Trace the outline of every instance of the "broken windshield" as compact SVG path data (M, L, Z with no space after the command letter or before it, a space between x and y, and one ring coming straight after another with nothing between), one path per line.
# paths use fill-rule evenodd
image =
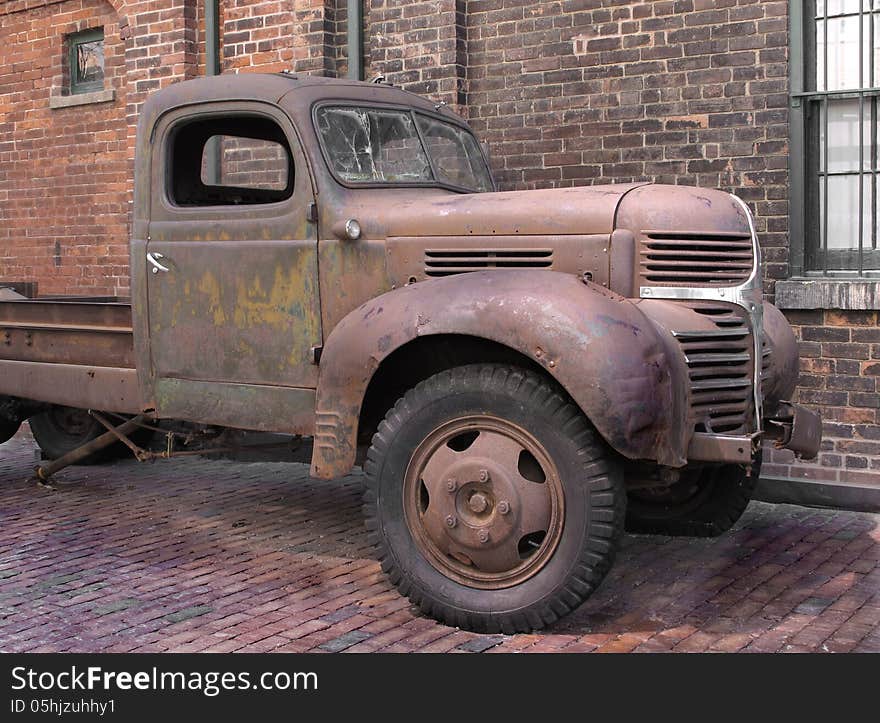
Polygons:
M351 183L411 184L438 184L454 186L472 191L493 191L491 177L472 133L458 126L411 111L351 106L323 106L316 112L316 120L320 139L329 164L339 179Z

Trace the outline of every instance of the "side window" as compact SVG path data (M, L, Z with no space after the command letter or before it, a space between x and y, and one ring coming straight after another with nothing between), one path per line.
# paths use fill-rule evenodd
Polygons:
M293 191L294 170L291 152L283 131L273 120L260 116L216 117L181 123L172 133L168 146L167 183L169 199L178 206L252 205L278 202L289 198Z

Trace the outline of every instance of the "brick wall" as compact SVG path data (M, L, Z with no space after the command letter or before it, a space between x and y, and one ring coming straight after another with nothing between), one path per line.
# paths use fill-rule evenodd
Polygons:
M128 288L127 235L129 190L126 115L125 53L116 13L102 0L71 0L21 13L13 2L1 9L2 37L0 44L0 204L3 210L0 226L0 278L11 280L38 280L41 292L113 294ZM107 37L105 55L106 86L115 90L116 100L90 106L51 110L48 103L51 94L59 94L63 83L63 35L103 25Z
M223 72L245 71L276 72L283 70L334 76L336 70L335 23L336 0L297 0L257 2L250 0L221 0Z
M365 0L366 77L382 73L393 83L447 103L470 119L479 136L490 143L493 165L502 190L640 180L718 187L741 195L755 212L766 265L766 293L772 299L775 281L788 274L788 2L748 0ZM204 20L198 0L18 0L0 9L0 199L5 213L0 229L0 280L40 280L42 292L125 293L128 287L125 253L133 137L138 108L147 93L165 84L204 73ZM803 341L801 401L822 410L827 421L825 451L815 464L795 466L787 455L768 452L768 470L783 475L861 482L880 466L876 318L872 312L791 311L789 315ZM332 75L348 71L346 0L220 0L224 72L282 70ZM49 110L48 97L60 83L64 32L102 22L108 43L108 86L117 90L114 102L77 109Z
M787 315L800 341L801 371L797 400L821 411L825 423L823 445L818 460L810 463L796 462L789 451L768 450L765 474L830 482L880 485L880 333L878 311L809 310L805 311L789 311Z
M467 39L467 19L466 6L477 4L458 0L368 0L368 28L370 40L369 64L371 73L384 74L389 82L429 97L444 101L467 117L469 111L466 89Z
M79 0L19 0L0 7L0 200L3 209L0 227L0 280L38 282L42 294L126 295L129 289L128 240L135 127L139 108L150 91L194 73L197 65L196 0L133 1ZM52 109L51 98L66 94L65 70L67 34L103 26L105 38L105 88L114 92L112 100Z

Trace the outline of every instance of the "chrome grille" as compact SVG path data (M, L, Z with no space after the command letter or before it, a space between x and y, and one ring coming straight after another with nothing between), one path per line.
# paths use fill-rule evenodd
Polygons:
M425 250L425 274L430 277L439 277L481 270L489 268L550 268L553 263L553 249L495 249L441 249Z
M643 231L640 247L639 271L643 285L736 286L748 280L754 264L752 240L749 233L731 232L703 233L679 231Z
M691 419L695 431L726 434L746 431L753 413L753 371L751 330L746 318L735 307L718 305L707 302L694 302L686 305L712 320L715 330L676 331L672 333L681 345L688 366L691 394Z

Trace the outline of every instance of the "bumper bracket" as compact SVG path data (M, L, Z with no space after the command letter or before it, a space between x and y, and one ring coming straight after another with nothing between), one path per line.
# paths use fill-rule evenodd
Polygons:
M766 437L775 440L775 447L792 450L799 457L806 459L816 458L820 448L822 435L822 422L819 414L800 405L781 400L774 414L766 419Z

